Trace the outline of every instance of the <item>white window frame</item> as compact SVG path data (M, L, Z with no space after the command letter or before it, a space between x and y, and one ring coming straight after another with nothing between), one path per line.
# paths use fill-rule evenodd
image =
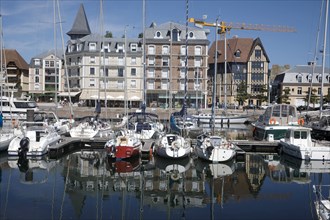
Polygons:
M155 55L156 50L155 45L148 45L148 54L151 55Z
M202 54L202 47L200 46L195 46L195 55L197 56L201 56Z
M89 51L96 51L96 43L94 42L90 42L89 45Z
M90 79L89 82L89 87L95 87L95 79Z

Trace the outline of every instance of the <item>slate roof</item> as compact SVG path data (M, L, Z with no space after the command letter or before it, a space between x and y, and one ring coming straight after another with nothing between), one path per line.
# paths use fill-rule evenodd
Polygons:
M257 38L254 40L251 38L244 38L232 37L234 38L227 39L227 62L235 62L239 63L240 62L245 63L249 61L251 54L254 50L255 46L260 45L265 56L267 61L269 62L269 59L260 39L261 38ZM225 51L224 44L224 40L218 40L218 57L217 59L218 63L224 63L224 55ZM216 46L214 41L211 46L209 50L209 57L208 61L210 65L210 63L214 63L214 59L215 49ZM240 57L236 57L234 53L238 50L241 52Z
M101 46L100 42L104 41L105 44L110 43L110 51L112 51L116 50L116 45L119 43L125 43L125 38L106 38L102 39L102 36L99 34L93 34L95 33L88 35L79 39L73 40L69 40L69 44L72 43L83 43L83 47L82 50L85 51L89 51L89 50L88 46L89 42L95 42L97 43L96 47L96 51L98 51L102 48L99 47ZM142 39L140 38L127 38L127 44L129 45L132 43L137 43L137 44L141 43ZM139 46L138 50L141 50Z
M72 38L77 38L75 37L81 38L79 37L85 36L91 34L91 31L89 25L84 8L83 4L81 4L77 14L73 25L71 29L67 34L68 35Z
M298 65L282 73L284 75L282 83L296 83L299 81L297 80L298 76L302 76L302 82L300 83L309 83L309 80L308 80L310 76L313 72L313 66L311 65ZM322 66L315 66L312 82L315 83L319 83L319 78L322 74ZM323 82L325 83L329 83L330 81L330 70L329 68L325 68L325 74L324 72L325 77Z
M34 61L34 59L43 59L51 55L54 55L55 57L55 50L53 49L46 51L31 58L30 63L30 67L34 67L35 66ZM64 58L63 57L63 52L61 51L56 51L56 56L60 59Z
M178 23L172 22L168 22L158 25L157 24L153 22L149 27L145 29L145 38L149 40L154 39L157 32L159 31L161 34L162 38L168 41L170 38L170 30L172 29L176 29L179 31L180 35L180 40L181 42L185 42L186 32L186 26ZM188 26L188 34L193 31L194 37L192 38L187 38L190 40L200 40L204 41L208 44L209 42L207 38L207 33L205 29L194 27ZM156 38L158 42L161 40L161 38Z

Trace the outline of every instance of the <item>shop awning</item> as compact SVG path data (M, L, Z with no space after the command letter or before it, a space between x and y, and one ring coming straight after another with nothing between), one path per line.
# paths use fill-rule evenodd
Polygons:
M69 92L64 92L58 93L58 96L61 97L66 97L71 96L72 97L76 96L82 92L80 91L76 92L70 92L70 95Z

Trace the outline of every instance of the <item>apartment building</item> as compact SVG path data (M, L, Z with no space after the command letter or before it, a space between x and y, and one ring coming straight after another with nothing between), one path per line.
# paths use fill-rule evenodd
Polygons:
M225 39L222 39L217 42L217 60L216 93L216 100L223 104L226 98L228 104L244 105L249 104L262 105L263 103L258 99L258 95L268 95L263 90L263 86L268 90L269 70L269 65L270 61L265 49L259 37L255 39L249 38L239 38L235 36L232 38L226 39L227 45L225 49ZM212 82L214 78L215 67L215 58L216 44L214 41L209 50L209 69L208 73L209 79L208 94L213 94L210 92L212 89ZM238 103L236 100L238 85L242 82L246 83L247 93L251 95L250 99L243 103ZM227 67L225 72L225 58L226 56ZM211 96L208 96L209 104L211 100Z
M188 27L188 33L186 30L186 26L172 22L168 22L160 25L153 23L145 30L145 38L146 46L145 50L146 62L146 78L147 100L147 106L155 106L159 107L166 106L179 107L183 102L185 95L187 99L188 106L192 107L197 105L201 106L205 105L206 95L208 60L208 48L209 42L207 38L207 32L200 28ZM187 77L184 76L187 72ZM187 41L186 40L187 33Z
M310 88L312 88L313 95L316 96L317 102L313 104L311 101L310 107L319 107L320 102L319 101L322 93L324 98L330 94L330 69L326 67L322 78L322 68L323 67L314 65L312 61L307 65L299 65L292 68L276 76L272 85L272 93L273 99L277 102L282 102L281 98L287 90L288 103L298 106L307 106L308 100L308 96ZM322 84L322 79L323 77L323 87Z
M3 73L2 79L1 79L4 85L4 90L8 89L12 91L16 91L14 96L18 96L25 95L29 92L29 88L28 86L29 82L28 79L29 67L25 60L23 58L16 50L12 49L4 49L0 52L2 52L2 62L5 67Z
M63 94L64 80L65 80L63 64L62 54L54 50L50 50L36 56L31 59L29 67L29 92L32 96L41 101L49 101L54 100L56 92L59 95L58 100L66 98L66 94Z
M65 83L65 92L70 87L70 92L81 92L79 99L84 101L89 105L94 105L97 100L101 100L101 106L119 107L123 107L127 99L130 106L138 107L143 99L142 94L142 85L143 73L141 39L139 38L134 39L122 38L106 38L99 34L91 33L83 5L81 5L78 12L74 23L71 30L67 34L71 37L67 44L66 57L68 68L69 86Z

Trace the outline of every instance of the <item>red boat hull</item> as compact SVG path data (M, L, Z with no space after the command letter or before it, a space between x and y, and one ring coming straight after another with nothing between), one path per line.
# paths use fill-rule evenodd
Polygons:
M140 147L139 145L137 146L117 146L116 148L115 157L121 159L129 158L137 156L140 154Z

